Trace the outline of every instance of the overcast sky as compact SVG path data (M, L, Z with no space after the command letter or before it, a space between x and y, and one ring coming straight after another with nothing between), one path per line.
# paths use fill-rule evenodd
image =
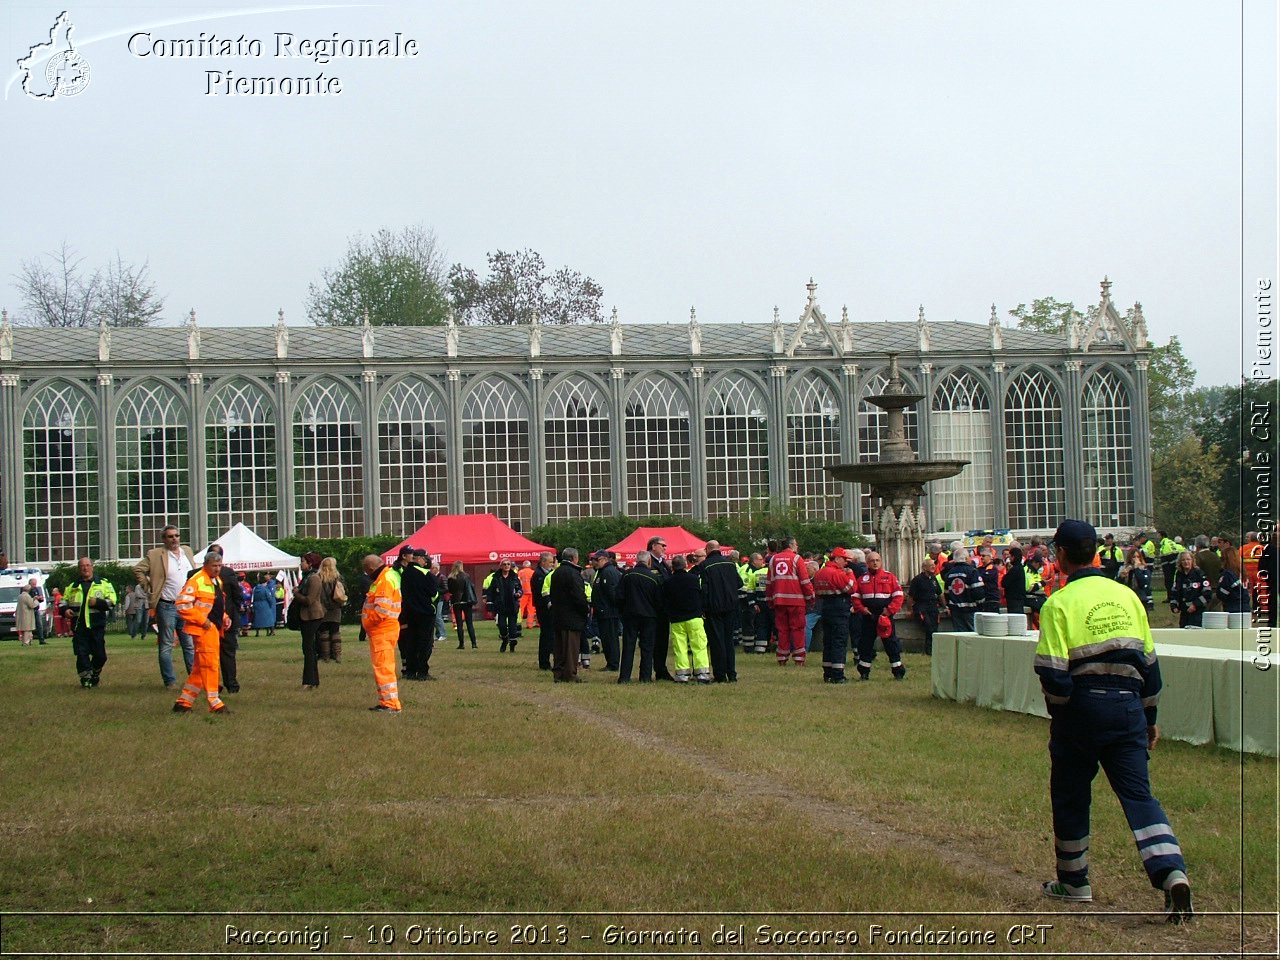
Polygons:
M309 9L300 4L80 2L67 9L92 79L82 94L40 102L23 94L14 64L48 33L62 3L4 4L3 231L0 235L0 306L19 307L13 276L23 261L70 241L92 267L115 256L149 264L174 324L195 306L202 326L271 324L282 307L291 323L303 323L307 285L339 260L351 235L420 222L434 230L449 259L482 269L486 251L531 247L598 280L625 322L684 322L694 305L702 322L770 321L775 303L789 321L801 312L810 275L829 316L846 304L854 321L913 320L921 303L930 319L980 321L1041 296L1094 304L1105 273L1120 309L1141 300L1155 342L1179 335L1204 384L1238 380L1241 345L1253 349L1252 312L1242 318L1242 293L1276 272L1276 23L1273 3L1249 0L1239 3L1112 0L1105 2L670 2L592 3L563 0L402 2ZM414 38L417 58L314 62L274 57L277 30L302 38ZM260 58L170 59L132 56L126 41L137 30L162 40L245 36L263 41ZM250 77L339 76L341 96L207 96L209 69Z

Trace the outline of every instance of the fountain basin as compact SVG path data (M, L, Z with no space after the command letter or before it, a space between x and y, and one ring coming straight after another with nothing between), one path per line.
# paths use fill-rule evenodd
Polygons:
M826 468L833 477L844 482L871 484L874 488L901 485L917 485L954 476L960 473L971 462L967 460L938 460L934 461L911 461L840 464Z

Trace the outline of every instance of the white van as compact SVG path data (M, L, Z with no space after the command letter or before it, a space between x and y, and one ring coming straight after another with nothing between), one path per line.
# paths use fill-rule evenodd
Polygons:
M43 619L47 628L51 627L51 607L46 585L46 574L37 568L18 568L8 567L0 577L0 640L12 639L16 637L16 616L17 602L21 586L27 584L34 578L41 590L42 599L38 607L37 616ZM48 628L45 633L51 632Z

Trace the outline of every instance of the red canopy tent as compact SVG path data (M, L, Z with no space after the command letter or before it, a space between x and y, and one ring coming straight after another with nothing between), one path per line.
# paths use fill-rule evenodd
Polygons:
M616 554L619 560L626 563L634 563L636 552L646 549L651 538L660 537L667 543L667 555L687 554L705 546L706 541L692 534L679 525L672 527L640 527L619 543L607 549Z
M490 565L495 566L502 560L507 559L519 562L526 560L536 561L540 553L552 550L522 536L492 513L464 515L436 515L418 530L384 554L383 559L388 562L395 560L401 547L407 545L423 548L446 568L455 561L460 560L467 566Z

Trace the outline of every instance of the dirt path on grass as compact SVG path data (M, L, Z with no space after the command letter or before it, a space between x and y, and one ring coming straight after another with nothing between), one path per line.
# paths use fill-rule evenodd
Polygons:
M1032 905L1026 893L1030 879L1026 874L992 861L977 853L901 828L865 810L806 793L797 783L780 781L727 762L726 758L640 727L618 717L571 700L512 683L474 676L470 681L501 690L543 708L570 715L629 744L694 769L720 782L724 794L800 812L819 829L829 830L832 823L856 824L856 828L840 832L841 842L850 843L855 837L860 845L879 850L910 848L963 874L985 876L1007 888L1003 893L1011 902Z
M971 847L965 848L961 838L949 843L888 821L882 814L806 792L802 780L782 781L753 771L729 757L697 747L564 696L561 691L537 690L514 682L469 675L465 681L500 691L544 709L572 717L625 743L693 769L716 781L719 795L764 805L768 803L802 816L820 830L830 830L832 822L857 826L837 833L841 845L874 851L908 850L955 870L958 875L983 877L992 884L992 906L1049 919L1059 914L1070 918L1071 928L1084 937L1092 926L1105 939L1119 935L1130 950L1166 951L1173 956L1195 948L1193 934L1231 938L1239 918L1205 916L1193 927L1170 927L1154 920L1149 912L1124 913L1124 908L1073 911L1069 905L1047 901L1038 895L1038 875L1030 875L996 860ZM1266 947L1274 943L1274 926L1268 918L1250 920L1251 931L1241 942ZM1158 895L1151 891L1153 909Z

